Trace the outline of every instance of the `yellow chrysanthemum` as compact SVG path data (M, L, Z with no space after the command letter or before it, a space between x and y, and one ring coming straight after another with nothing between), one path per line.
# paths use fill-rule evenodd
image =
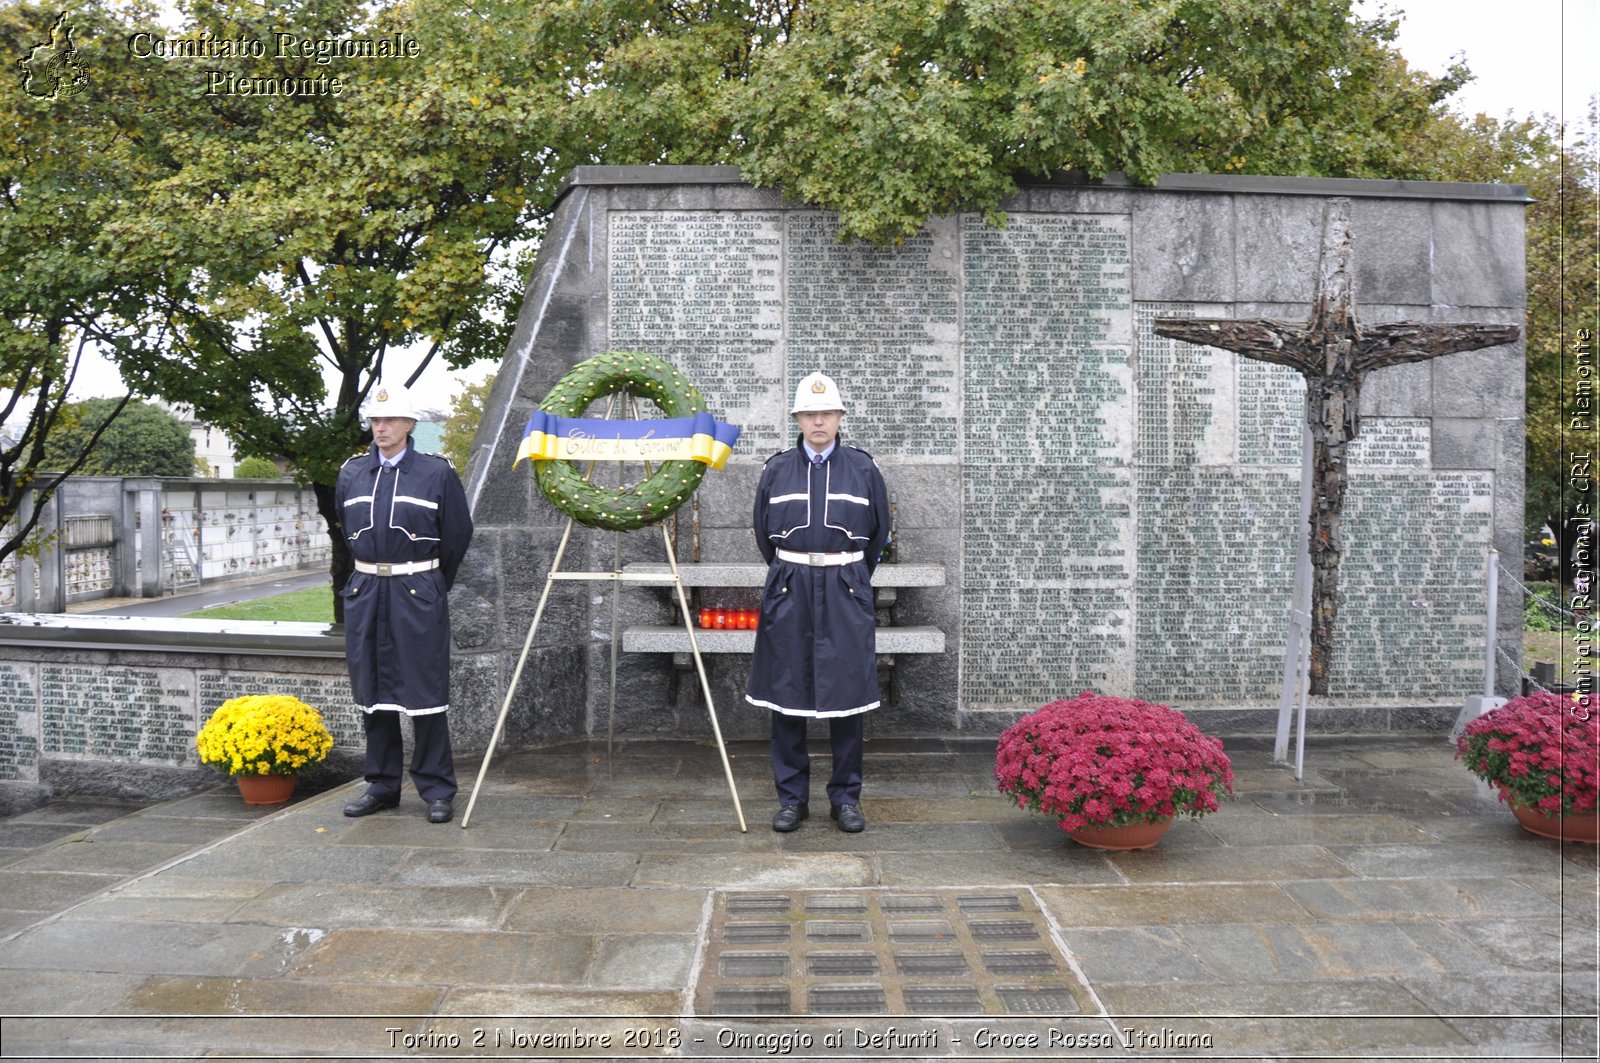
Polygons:
M252 695L231 699L217 708L195 738L200 761L233 774L293 774L307 765L324 759L334 742L318 711L296 698L285 695Z

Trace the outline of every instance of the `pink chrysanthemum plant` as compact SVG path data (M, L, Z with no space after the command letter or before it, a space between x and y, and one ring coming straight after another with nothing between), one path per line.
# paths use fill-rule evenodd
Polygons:
M995 773L999 790L1015 798L1019 807L1055 818L1069 832L1085 827L1116 827L1183 816L1197 817L1220 809L1219 796L1233 793L1233 772L1220 740L1206 735L1180 712L1166 706L1085 691L1074 698L1055 701L1020 719L999 737Z
M1456 756L1471 772L1497 788L1501 800L1511 805L1533 809L1552 816L1595 812L1600 789L1600 716L1583 702L1547 691L1520 696L1470 722L1458 739Z

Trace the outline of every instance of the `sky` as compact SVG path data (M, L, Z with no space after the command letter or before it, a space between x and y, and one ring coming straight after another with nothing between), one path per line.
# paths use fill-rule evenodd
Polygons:
M1511 5L1502 0L1391 0L1385 3L1357 0L1357 13L1368 18L1385 9L1402 13L1398 47L1414 68L1440 75L1456 55L1462 56L1476 77L1455 96L1454 109L1470 115L1482 112L1498 118L1548 114L1575 126L1586 118L1589 98L1600 94L1600 0L1523 0ZM430 367L415 389L420 406L447 411L462 386L482 380L495 366L486 362L453 373L441 365ZM72 394L79 398L120 394L120 380L113 365L94 357L81 366ZM415 365L402 355L390 359L408 375Z

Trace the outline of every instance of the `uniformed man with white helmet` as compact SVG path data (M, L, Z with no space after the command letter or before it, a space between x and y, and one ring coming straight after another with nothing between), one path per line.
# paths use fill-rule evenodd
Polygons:
M366 738L366 794L344 808L345 816L362 816L397 806L401 795L403 754L400 715L411 718L415 741L409 772L434 824L450 821L457 787L446 714L449 702L450 626L447 595L472 537L473 526L462 484L445 458L417 453L410 435L419 417L409 391L403 386L378 384L366 409L374 442L369 451L344 463L337 480L335 503L341 527L355 561L355 571L342 591L347 660L354 701L361 707Z
M879 706L875 653L875 623L871 575L889 538L887 487L871 455L838 440L844 408L836 382L817 371L800 380L791 412L801 432L796 445L767 459L755 498L754 528L759 548L768 565L746 701L771 711L771 750L779 807L772 829L782 832L794 831L809 814L809 759L805 735L809 719L829 719L833 771L826 786L832 817L846 833L865 829L860 802L865 713Z

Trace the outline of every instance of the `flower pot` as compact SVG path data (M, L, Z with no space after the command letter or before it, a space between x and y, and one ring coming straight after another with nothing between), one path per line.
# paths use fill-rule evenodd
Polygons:
M235 776L242 799L248 805L273 805L288 802L292 797L297 781L297 775L277 775L241 774Z
M1512 812L1522 827L1532 834L1561 841L1581 842L1591 844L1600 844L1600 813L1595 812L1560 815L1551 815L1529 807L1513 805Z
M1096 849L1120 851L1148 848L1156 845L1172 823L1172 818L1168 817L1154 822L1141 822L1120 826L1098 826L1088 825L1068 832L1070 837L1079 844Z

